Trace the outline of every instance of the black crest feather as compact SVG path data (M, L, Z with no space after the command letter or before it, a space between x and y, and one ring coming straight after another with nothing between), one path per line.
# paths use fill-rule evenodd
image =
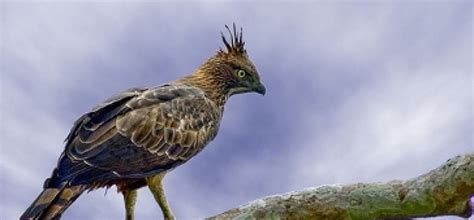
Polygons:
M246 51L244 47L245 43L242 39L243 31L242 27L241 29L240 27L240 32L237 31L235 23L233 23L233 30L230 29L229 26L225 25L230 37L230 42L226 39L225 35L221 32L221 35L222 39L227 51L225 52L221 49L221 52L225 53L230 54L246 54Z

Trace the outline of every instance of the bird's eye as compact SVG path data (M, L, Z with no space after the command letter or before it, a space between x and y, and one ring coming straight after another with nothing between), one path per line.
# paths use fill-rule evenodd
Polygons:
M238 70L236 74L237 74L238 77L242 79L243 78L246 76L246 72L243 70Z

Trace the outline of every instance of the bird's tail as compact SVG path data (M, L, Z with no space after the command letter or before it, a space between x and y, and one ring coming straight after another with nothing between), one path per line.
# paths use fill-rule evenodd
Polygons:
M86 189L85 185L78 185L74 186L63 186L59 188L51 188L45 187L41 194L37 198L23 214L20 218L20 220L41 219L60 219L61 215L81 194Z

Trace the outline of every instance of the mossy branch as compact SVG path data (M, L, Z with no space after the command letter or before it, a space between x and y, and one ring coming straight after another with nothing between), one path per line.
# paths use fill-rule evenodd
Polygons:
M474 152L450 159L446 163L424 175L404 181L397 180L384 183L360 183L341 186L337 185L329 186L322 186L259 199L237 208L232 209L207 219L213 220L228 219L338 219L370 219L441 216L446 215L453 215L467 218L472 215L472 209L469 198L474 195Z

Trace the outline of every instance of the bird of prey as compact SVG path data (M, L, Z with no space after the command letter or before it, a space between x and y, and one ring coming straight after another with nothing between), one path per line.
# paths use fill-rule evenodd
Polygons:
M123 194L125 203L126 219L132 219L137 195L137 189L146 186L150 189L161 209L165 219L175 219L165 199L162 180L167 172L188 161L203 149L217 135L225 104L229 97L236 94L254 92L264 95L266 90L254 65L249 58L242 39L242 28L237 32L234 23L232 32L227 25L225 26L230 36L229 40L220 32L225 49L220 49L191 74L177 80L155 87L130 89L108 99L80 117L74 124L65 141L65 149L59 158L57 166L53 171L51 177L44 182L43 191L20 218L25 219L59 219L64 211L85 191L116 185L119 192Z

